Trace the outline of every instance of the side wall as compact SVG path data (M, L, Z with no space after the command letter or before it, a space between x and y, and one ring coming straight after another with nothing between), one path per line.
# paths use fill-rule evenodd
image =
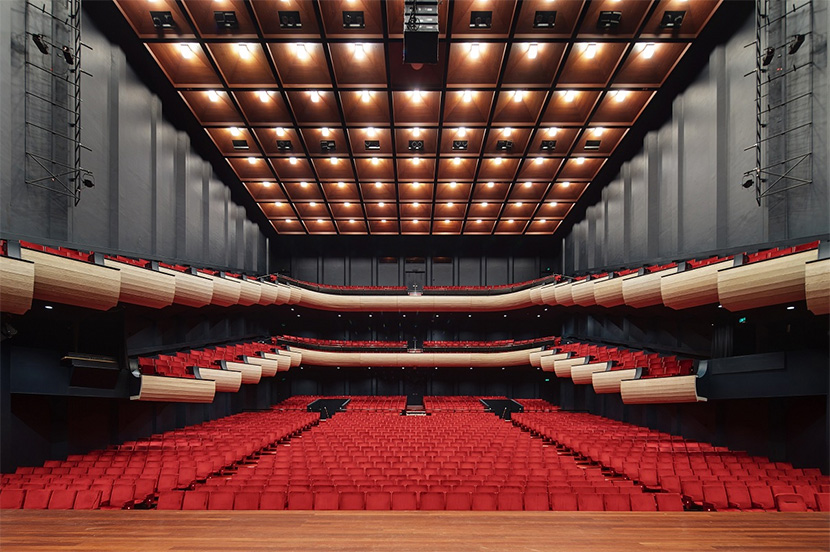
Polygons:
M729 40L712 51L707 65L687 89L674 100L669 121L646 135L641 149L602 191L600 202L588 207L586 215L562 240L562 260L565 273L643 264L660 260L683 259L722 249L762 247L769 242L806 240L830 232L828 181L827 103L828 99L827 52L828 4L814 3L813 67L802 67L800 72L814 71L812 184L764 198L760 207L756 204L754 190L742 188L743 173L755 166L754 150L743 151L755 143L755 78L742 76L754 70L754 48L744 47L755 40L754 18L747 19ZM809 60L809 50L804 47L788 62L802 64ZM791 77L794 96L809 79ZM775 151L770 155L780 159L787 153ZM775 188L787 187L786 181ZM769 68L777 67L778 59Z
M149 90L129 65L124 53L101 33L88 18L84 18L82 38L92 48L83 50L82 69L92 75L82 77L82 142L90 150L82 154L82 165L94 174L95 188L83 188L79 205L73 206L73 199L26 183L26 162L32 167L32 159L26 160L25 142L66 163L70 154L58 139L46 144L42 133L26 127L25 65L26 51L32 61L65 73L68 67L53 51L47 56L41 54L25 34L26 2L15 0L0 3L0 131L1 166L0 177L0 235L38 242L249 272L267 271L267 237L242 206L232 202L230 189L220 180L209 163L197 154L187 134L170 124L162 112L162 101ZM44 126L64 124L67 115L59 108L48 108L40 99L28 98L28 117ZM54 98L61 93L36 69L30 69L29 81ZM48 37L58 33L30 12L29 16Z

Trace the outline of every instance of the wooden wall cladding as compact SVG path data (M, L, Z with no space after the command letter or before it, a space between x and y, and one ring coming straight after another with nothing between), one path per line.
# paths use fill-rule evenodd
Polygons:
M626 305L639 308L658 305L663 303L661 288L662 277L666 271L660 271L639 276L625 280L622 287L623 298Z
M279 286L265 282L259 282L261 292L259 302L260 305L271 305L276 304L279 294Z
M223 361L220 363L223 369L241 373L241 380L243 384L256 384L260 382L262 375L262 367L257 364L252 364L240 362L228 361Z
M131 400L165 402L212 403L216 389L215 383L211 381L187 378L181 378L141 375L140 390L138 395L131 396Z
M238 392L241 386L242 380L242 373L235 371L197 367L193 367L194 373L198 379L212 381L215 383L215 388L216 392Z
M171 305L174 300L176 288L175 278L168 274L153 270L111 260L106 258L103 265L119 270L121 281L119 301L123 303L129 303L154 308L161 308Z
M643 379L635 379L621 382L620 389L622 399L625 404L653 404L702 402L708 400L697 395L696 385L698 377L693 375Z
M555 349L551 350L544 350L540 351L534 350L528 354L529 358L530 365L537 368L541 367L541 361L543 357L547 357L554 356L553 360L562 359L568 357L569 353L557 353Z
M107 310L117 305L120 292L120 272L114 269L82 261L23 248L21 252L22 260L34 263L34 278L33 299L51 301L99 310Z
M750 264L725 269L718 272L718 281L717 285L719 301L724 308L731 311L738 311L790 302L805 300L805 267L806 263L817 259L818 250L811 250L782 257L770 259Z
M530 296L531 302L535 305L543 305L541 294L541 287L535 287L530 290Z
M523 308L533 305L530 289L489 296L459 295L424 295L420 296L398 295L339 295L292 287L292 294L296 289L297 299L296 304L310 308L333 311L386 311L413 312L422 311L453 312L482 311L496 311Z
M572 294L572 289L573 285L569 282L567 283L558 284L554 286L554 295L556 304L564 306L573 306L575 303Z
M596 305L596 300L594 294L594 287L598 280L591 280L589 281L584 281L573 284L571 291L573 300L576 305L584 306L586 307Z
M594 363L572 366L571 369L571 378L574 384L583 385L590 385L593 381L592 377L594 373L608 371L611 367L612 362L597 362L599 363Z
M240 290L239 303L241 305L248 306L256 304L259 304L262 293L261 285L257 282L246 279L239 279Z
M545 305L556 305L555 288L555 284L549 284L541 287L541 291L540 291L542 303Z
M291 356L285 351L278 351L277 353L273 353L263 352L262 357L269 360L275 360L277 363L277 371L280 372L289 370L291 365Z
M356 367L378 366L403 367L492 367L523 366L528 364L528 355L526 350L505 352L487 353L483 352L479 353L388 353L334 352L305 349L294 349L302 354L302 363L317 366L333 366Z
M205 277L180 272L165 268L159 268L160 272L174 276L175 282L175 286L174 303L198 308L209 305L213 296L213 291L214 285L212 279Z
M805 290L807 306L810 311L817 315L822 315L830 313L830 259L823 259L806 263L805 270Z
M732 265L732 260L722 262L690 270L665 275L661 279L661 294L664 305L677 310L710 304L718 302L718 271Z
M571 367L578 365L582 365L586 364L590 361L589 357L573 357L570 358L554 361L553 365L556 376L562 378L571 378Z
M592 373L592 384L595 392L599 394L620 393L620 383L625 380L631 380L639 377L642 371L641 367L629 369Z
M302 361L303 355L302 357L302 352L293 350L287 351L291 359L290 367L298 367Z
M4 256L0 256L0 311L16 314L22 314L30 310L33 297L35 277L35 267L34 263Z
M554 353L556 354L545 355L541 356L540 361L540 366L542 370L546 372L550 372L554 371L555 363L569 358L571 353Z
M250 365L259 367L260 377L272 377L278 372L278 364L276 360L258 356L243 356L244 363Z
M599 280L594 285L594 297L597 304L607 308L619 306L625 303L623 292L624 282L636 277L636 273L623 276Z
M241 282L238 280L230 279L212 275L204 275L213 281L213 295L211 300L211 304L219 306L231 306L239 303L241 292Z

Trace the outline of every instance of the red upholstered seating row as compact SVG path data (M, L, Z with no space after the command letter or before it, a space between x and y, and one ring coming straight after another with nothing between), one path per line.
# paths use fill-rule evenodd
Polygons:
M617 347L578 342L562 344L550 349L557 353L569 353L571 357L588 357L590 362L613 362L611 370L619 370L635 368L643 368L642 378L667 377L679 375L688 375L693 373L694 363L692 359L680 358L674 355L663 356L655 352L650 353L642 350L634 350Z
M259 356L261 352L275 352L276 348L273 344L257 341L177 352L173 354L163 354L138 357L137 361L142 374L190 378L195 378L192 370L193 366L215 368L220 361L240 361L243 356Z

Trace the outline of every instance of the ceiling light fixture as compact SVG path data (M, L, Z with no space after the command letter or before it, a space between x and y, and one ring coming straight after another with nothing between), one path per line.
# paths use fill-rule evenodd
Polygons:
M306 60L310 58L310 53L305 43L295 43L294 48L295 56L302 60Z
M539 220L539 223L542 224L546 224L546 219L543 219Z
M469 55L474 59L476 59L480 57L481 49L481 47L479 43L471 43L469 47Z
M503 162L503 158L501 157L496 157L494 160L495 163L497 164L501 164Z
M275 130L277 136L282 137L286 135L286 132L284 128L282 127L277 127Z
M541 164L544 162L544 158L542 157L536 157L534 161L536 165L537 164Z
M210 90L207 92L208 98L211 102L215 102L219 101L220 98L218 93L214 90Z
M385 203L384 202L380 202L379 201L378 206L382 208L383 207L385 207Z
M456 132L457 137L462 138L466 137L467 131L468 130L464 127L459 127Z
M331 164L337 164L339 161L339 159L335 157L330 157L329 161L330 161Z
M409 92L409 98L416 102L421 102L423 98L422 95L421 91L416 89Z
M297 164L298 161L297 158L292 156L293 157L289 157L289 163L293 165Z
M286 223L291 223L292 221L291 219L287 218L285 220Z
M585 57L589 59L593 59L596 55L598 50L597 44L593 43L590 43L585 46L584 53Z
M564 181L566 182L562 182L562 187L566 188L570 187L571 183L568 181Z
M240 136L241 132L240 132L239 128L235 127L230 127L230 129L229 130L232 136L236 137Z
M444 223L447 224L451 223L450 222L450 220L448 219L444 219Z
M488 202L482 202L481 205L483 207L487 207L489 205Z
M453 159L453 163L457 165L461 163L462 159L460 157L456 157Z
M249 164L254 164L257 162L257 158L253 157L248 157L248 160Z
M382 187L382 183L380 182L376 182L375 185L376 188L380 188Z
M510 137L512 133L512 128L508 127L507 127L502 130L503 137Z
M491 181L487 183L487 187L489 188L493 188L495 184L495 183Z
M421 160L420 157L415 157L411 159L411 162L414 164L419 164Z
M274 206L277 207L281 207L283 206L282 202L278 201L274 203Z
M447 207L451 207L450 208L454 206L454 203L452 202L448 202L447 205Z
M308 183L304 181L303 181L299 183L302 188L304 188L308 187Z
M516 102L521 102L524 98L525 92L521 90L517 90L513 92L513 101Z
M618 90L620 91L613 91L611 94L615 101L619 103L623 102L627 96L627 92L622 90Z
M320 101L321 97L320 93L315 90L313 90L309 92L309 94L310 98L313 103L316 103Z
M345 183L341 181L340 180L337 184L338 188L343 188L345 187Z
M267 188L271 187L271 182L265 181L264 181L260 184L264 187Z
M477 219L476 222L477 224L481 224L482 223L482 219Z
M317 206L317 203L313 201L309 203L309 206L313 208Z
M195 48L193 44L187 43L181 43L179 47L181 56L185 59L193 59L195 52Z
M537 58L538 52L538 44L536 43L532 43L528 45L527 51L527 55L529 59L533 59Z
M532 187L532 182L528 181L527 180L524 184L524 187L528 188Z
M258 91L258 96L261 102L265 103L269 101L270 97L269 93L266 91Z
M457 186L457 182L451 182L450 185L451 188L456 188Z
M386 224L387 222L387 220L385 219L381 219L381 221L379 221L383 224Z
M368 127L366 130L368 136L371 137L375 137L377 133L376 129L373 127Z
M421 129L417 127L416 127L412 129L412 135L417 138L418 137L420 137L421 133Z
M322 127L321 129L321 133L323 137L329 137L331 133L330 129L327 127Z
M355 43L354 46L354 54L356 59L361 60L366 59L366 54L365 45L362 43Z
M415 219L411 222L414 224L418 224L419 222L419 220L417 219Z
M344 202L344 207L348 207L347 208L351 207L351 203L349 202Z
M514 205L516 205L516 207L522 207L523 203L522 202L518 202Z
M562 92L564 101L569 103L574 101L573 100L575 99L576 93L575 91L571 90L567 90Z
M555 207L559 204L555 201L551 201L553 202L550 202L550 206L553 207Z
M249 45L245 43L239 43L237 46L237 50L238 54L241 58L246 60L251 58L252 52Z
M370 101L371 97L371 93L367 90L363 90L361 93L361 100L365 103Z
M642 54L645 59L651 59L656 51L656 45L653 43L649 43L643 46Z
M379 158L375 157L372 157L371 159L371 163L375 165L377 165L379 162Z
M593 130L593 134L596 136L602 136L602 133L603 135L605 129L602 127L597 127Z
M585 160L585 158L583 157L577 157L575 160L576 163L580 165L584 164Z
M472 91L470 90L464 90L462 94L462 98L465 103L468 103L472 101Z

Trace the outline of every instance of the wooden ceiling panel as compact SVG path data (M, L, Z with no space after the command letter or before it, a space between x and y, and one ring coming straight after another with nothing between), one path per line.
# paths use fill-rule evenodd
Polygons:
M439 120L440 110L441 93L436 91L431 92L414 89L409 91L393 91L394 120L396 125L421 127L422 126L436 126Z
M573 155L597 155L608 156L614 151L628 130L624 128L589 127L579 140L576 147L573 152ZM599 144L595 143L599 140Z
M479 234L484 235L490 235L494 229L496 221L494 220L489 220L478 218L468 218L468 219L464 226L463 232L464 234L473 235Z
M501 218L497 223L493 233L497 235L510 235L521 234L528 224L528 220L519 219Z
M446 218L438 218L436 215L436 220L434 220L431 233L439 235L456 235L461 234L464 223L463 219L458 220Z
M315 235L337 234L337 228L331 220L326 218L318 218L316 219L304 219L304 222L310 234Z
M581 125L585 123L600 95L599 91L593 91L566 89L561 89L553 92L543 118L544 126L560 126Z
M397 203L394 201L368 202L364 203L367 218L372 219L397 219Z
M596 175L604 163L606 158L573 157L566 161L562 170L558 178L565 179L569 180L576 179L581 179L590 180Z
M197 42L180 42L176 43L150 43L146 46L164 73L174 86L179 87L208 88L221 88L221 81L211 65L205 52Z
M379 220L369 220L369 226L371 234L376 235L382 235L386 234L395 235L399 233L397 221L396 219L381 219Z
M358 177L361 181L394 181L394 160L390 157L374 157L370 158L359 158L355 160Z
M286 200L286 197L279 184L272 180L245 182L244 185L248 191L256 201L275 201Z
M581 181L575 181L559 180L553 185L549 191L546 199L554 201L576 201L582 194L589 184L589 182Z
M528 158L522 166L516 178L521 181L551 181L558 170L562 162L562 158L552 158L539 156L532 159Z
M528 91L519 89L504 90L499 94L493 120L494 124L507 125L533 125L537 120L547 92L541 91Z
M460 156L451 158L442 158L439 160L438 173L438 180L445 181L469 181L473 180L478 159L474 158L465 158Z
M312 155L324 155L340 157L348 156L348 149L345 134L341 127L335 126L333 127L305 127L300 130L303 139ZM335 150L328 149L333 141ZM327 149L323 150L323 143L325 143Z
M389 125L389 117L388 96L386 92L382 92L367 90L359 91L344 91L340 93L344 117L348 126L360 125L371 125L380 126Z
M262 125L285 126L292 124L291 114L280 92L260 90L262 91L237 91L233 93L244 115L252 125Z
M274 39L288 39L319 38L320 32L312 3L303 0L257 0L250 3L265 38ZM300 27L284 27L280 25L293 12L299 16Z
M436 201L466 202L469 200L472 188L472 183L450 182L452 183L438 183L435 188L435 195Z
M299 124L304 125L323 125L332 126L340 124L340 119L336 101L333 92L329 91L308 90L306 91L288 91L287 94L289 103Z
M401 202L399 206L401 219L419 219L421 220L426 219L428 223L432 210L432 204L428 202Z
M594 0L588 7L585 17L579 30L579 34L586 37L629 38L635 36L637 30L641 25L652 3L660 0ZM602 12L617 12L621 15L619 25L608 29L601 27L598 22Z
M287 235L296 234L307 234L301 222L292 217L293 218L271 220L272 225L278 234L283 234Z
M132 0L115 0L116 5L138 36L143 39L174 38L193 39L195 35L185 17L174 0L156 0L152 3ZM156 28L151 12L170 12L174 24L169 28Z
M590 123L597 125L633 125L645 107L654 95L654 91L611 90L601 101Z
M528 155L553 155L557 156L566 154L572 147L580 129L576 128L561 128L553 126L545 126L540 128L534 137L531 146L528 151ZM548 148L552 147L554 149L542 149L543 142L548 142L544 145Z
M303 201L312 201L319 202L324 199L319 186L314 181L308 182L302 181L304 182L285 182L284 186L290 200L294 202Z
M641 36L651 36L649 37L692 39L696 38L720 5L723 0L663 0L648 20ZM662 25L666 12L683 12L682 21L679 27L667 28ZM675 20L676 14L669 14L669 18Z
M253 156L249 158L225 158L241 180L265 180L273 178L273 174L269 168L267 161L263 158Z
M383 21L381 9L381 0L324 0L319 3L324 27L327 36L333 38L350 38L354 37L379 38L383 37ZM359 27L346 25L356 25L359 20L361 16L363 24ZM351 12L362 12L356 19Z
M244 119L235 106L230 96L222 91L206 90L202 91L182 90L180 94L200 123L204 125L236 125L240 126L244 124Z
M350 181L354 181L354 172L350 160L345 157L329 156L331 157L318 157L311 160L316 173L321 180Z
M289 88L332 88L332 83L331 77L326 65L326 59L323 46L319 43L303 42L294 42L290 43L273 43L268 45L273 57L282 85Z
M445 103L443 123L447 125L487 125L492 102L494 97L494 92L470 90L447 92Z
M479 175L479 180L488 181L508 181L513 179L520 161L520 158L494 157L489 157L482 160Z
M265 51L259 44L239 42L241 43L220 43L208 45L209 51L214 58L226 82L231 86L273 87L276 83L273 73L268 64Z
M555 219L560 220L564 218L572 207L574 203L553 200L549 200L542 203L537 213L537 218Z
M509 198L510 201L526 201L537 202L541 201L544 196L549 182L536 182L528 180L520 183L518 181L514 186L510 193Z
M181 0L190 17L202 37L209 38L255 38L257 34L256 25L250 16L243 0L214 0L210 3L199 0ZM237 28L228 28L217 23L217 13L221 13L224 22L226 12L232 12L237 24Z
M485 202L472 202L469 209L468 218L492 219L496 219L500 213L502 204L501 203Z
M505 50L505 45L497 43L469 42L451 44L447 80L448 87L480 87L493 86L497 81Z
M238 127L231 127L227 128L207 128L206 131L213 141L219 151L226 156L241 156L258 155L259 151L250 134L247 129Z
M325 203L320 201L311 201L309 202L295 202L295 206L299 214L304 220L309 221L319 218L329 219L328 210Z
M325 182L320 185L322 185L326 199L331 202L349 202L349 205L345 205L346 209L358 205L354 202L359 202L360 198L359 188L356 184L349 182ZM349 211L348 216L354 216L354 211ZM335 214L336 217L341 215Z
M514 44L510 51L509 58L506 65L503 84L510 87L519 86L535 87L544 86L550 86L561 62L565 49L564 43L523 42Z
M500 155L508 155L525 152L532 129L528 128L498 127L492 127L488 137L485 152L489 155L495 156ZM504 142L503 146L507 146L509 143L513 144L507 149L499 149L500 142Z
M402 154L408 157L419 156L430 156L436 154L437 135L438 133L436 128L424 128L414 127L412 128L396 129L395 134L397 153ZM418 142L423 141L423 150L410 150L410 141Z
M339 219L335 221L335 223L340 234L367 234L367 226L365 222L362 218L353 218L351 219Z
M520 15L516 29L515 36L519 39L557 39L570 38L575 28L580 14L583 10L584 0L569 0L564 2L552 0L525 0L522 4ZM535 26L536 20L547 22L549 17L545 12L555 12L553 27L540 28Z
M542 218L531 221L525 230L525 234L532 235L550 235L554 233L560 222L555 220L550 220Z
M484 135L484 128L452 127L444 127L444 131L441 138L442 143L441 148L441 153L449 155L473 154L478 155L481 149ZM455 141L467 141L467 149L454 149Z
M392 137L391 132L388 128L365 127L359 128L349 128L348 132L353 154L357 157L360 156L390 156L392 153ZM367 141L377 141L379 149L367 149Z
M504 201L507 196L509 189L509 184L502 182L493 182L481 181L475 184L473 191L473 199L477 201L484 201L492 203L496 202L500 203Z
M417 219L419 220L401 220L400 227L401 234L406 235L425 235L430 233L430 227L429 220Z
M579 42L575 44L566 60L562 73L558 81L558 86L586 87L605 87L621 59L626 48L625 43Z
M272 219L279 218L285 219L294 217L294 212L290 204L282 199L277 201L261 202L258 204L267 217Z
M385 87L387 82L385 66L385 58L383 44L357 42L348 44L338 43L330 44L332 63L338 86L342 88L364 88Z
M435 159L412 157L414 158L398 159L397 162L398 178L402 181L432 182L435 174Z
M397 197L396 184L392 183L375 182L373 183L361 183L360 186L363 198L367 202L371 201L392 202L396 201Z
M293 127L279 127L275 128L256 128L254 131L266 154L270 156L289 157L302 157L304 154L297 132ZM280 149L277 141L290 142L291 146L291 150Z
M314 175L310 163L305 157L299 157L279 158L272 158L271 163L281 181L293 180L294 181L314 181Z
M454 0L452 28L453 36L461 38L472 37L502 38L507 37L510 29L516 4L516 0ZM474 12L490 12L491 23L490 28L473 27L473 22L479 20Z
M632 52L623 64L614 82L615 87L637 86L652 87L657 87L661 86L688 47L689 43L652 43L642 42L635 45Z
M428 203L432 201L434 188L432 184L426 184L418 182L403 182L398 185L398 191L400 202L407 201L411 202L415 201L423 203Z

